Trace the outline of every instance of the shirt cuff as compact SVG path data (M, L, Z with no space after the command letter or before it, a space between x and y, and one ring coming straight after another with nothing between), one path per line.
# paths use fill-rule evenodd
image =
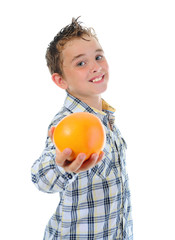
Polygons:
M64 189L75 180L78 174L72 172L72 173L67 172L61 167L57 165L56 166L56 171L59 177L59 185L61 184Z

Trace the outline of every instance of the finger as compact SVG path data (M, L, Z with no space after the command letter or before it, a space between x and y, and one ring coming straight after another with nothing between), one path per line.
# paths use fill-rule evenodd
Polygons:
M69 148L64 149L62 152L57 151L56 162L59 166L64 166L65 165L65 161L67 161L71 155L72 154L72 150Z
M81 154L78 154L77 158L73 161L66 167L64 169L68 172L74 172L76 173L77 171L81 166L86 158L86 155L83 153L79 153Z
M49 130L48 133L48 135L51 139L53 143L53 135L55 128L53 125Z
M96 162L97 165L103 158L105 154L103 151L101 151L99 157Z
M82 165L77 171L77 172L84 171L85 171L95 166L96 164L97 159L98 161L98 155L99 154L95 153L91 155L89 159L85 161Z

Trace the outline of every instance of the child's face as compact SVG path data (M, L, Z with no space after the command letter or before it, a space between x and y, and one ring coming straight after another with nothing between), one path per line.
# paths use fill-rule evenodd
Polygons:
M93 37L84 37L90 41L88 41L81 39L74 39L66 44L65 48L62 52L63 64L63 80L65 84L65 88L69 93L78 98L98 96L106 90L109 76L108 75L108 64L104 56L104 53L98 41Z

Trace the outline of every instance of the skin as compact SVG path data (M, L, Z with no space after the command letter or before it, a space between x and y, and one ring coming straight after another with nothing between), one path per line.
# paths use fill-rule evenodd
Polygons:
M103 50L98 41L93 37L86 37L87 41L80 38L73 39L66 44L62 52L63 64L63 72L62 76L57 73L52 74L52 79L56 85L63 89L67 90L70 94L78 98L90 106L102 111L102 104L101 95L107 88L108 81L109 77L108 68L108 64L105 58ZM61 167L67 172L73 172L78 173L82 171L85 171L93 167L101 161L104 155L104 151L99 154L93 153L88 160L84 161L86 157L84 153L80 153L74 161L68 161L72 151L69 147L62 152L60 152L56 148L56 163ZM53 133L55 128L53 126L49 131L49 136L53 142ZM99 81L92 82L94 79Z

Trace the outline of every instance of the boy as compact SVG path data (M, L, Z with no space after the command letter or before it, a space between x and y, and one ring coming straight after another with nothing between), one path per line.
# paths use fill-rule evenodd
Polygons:
M55 37L48 47L46 54L47 64L52 75L52 79L56 85L65 90L67 94L63 107L59 113L57 113L50 125L45 148L42 154L32 167L32 180L39 190L50 193L60 192L60 202L55 212L48 223L45 231L44 240L68 239L75 240L91 239L120 240L133 240L130 198L130 193L128 185L128 176L125 169L125 154L126 144L119 131L114 124L114 118L113 114L115 110L110 106L101 98L101 94L106 90L109 78L107 61L105 58L103 50L99 43L94 31L90 28L85 28L79 23L77 19L73 19L71 24L62 29ZM72 150L68 148L61 152L56 149L53 142L53 136L54 128L62 118L74 112L89 112L99 117L104 126L106 133L106 144L103 152L99 155L94 152L86 162L84 153L80 153L74 161L69 161Z

